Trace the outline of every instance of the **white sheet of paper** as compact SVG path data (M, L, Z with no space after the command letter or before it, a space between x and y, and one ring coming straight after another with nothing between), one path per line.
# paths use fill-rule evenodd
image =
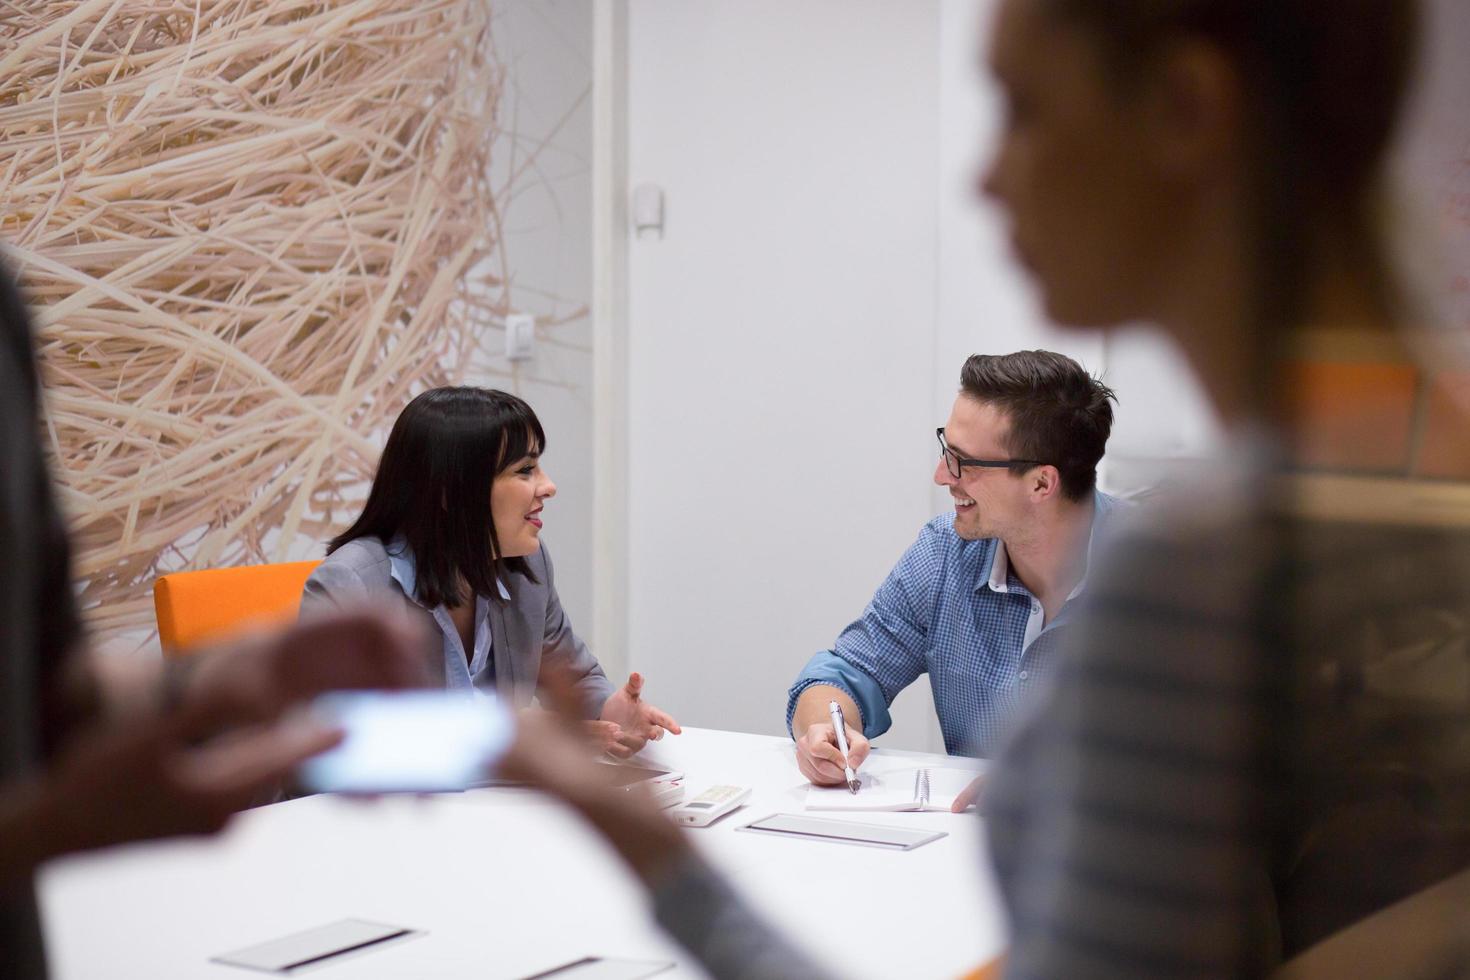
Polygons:
M926 767L929 778L928 805L921 807L916 800L916 774L919 770L912 768L872 772L862 771L858 773L861 784L858 793L854 794L845 786L831 787L808 786L804 806L807 810L861 811L948 810L957 796L982 772L978 769Z

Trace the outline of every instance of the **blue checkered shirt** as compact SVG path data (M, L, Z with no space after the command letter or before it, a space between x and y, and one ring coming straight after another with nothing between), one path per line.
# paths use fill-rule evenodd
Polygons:
M891 728L890 705L899 692L927 671L947 753L983 756L992 753L1016 704L1045 674L1078 602L1069 599L1055 618L1026 646L1027 624L1039 602L1008 567L1003 591L991 587L992 569L1000 543L997 539L963 540L955 533L953 512L931 519L879 588L861 616L842 631L832 649L817 653L804 667L789 692L786 719L789 732L799 694L814 684L832 685L848 693L861 710L864 735L873 739ZM1092 542L1118 501L1096 491Z

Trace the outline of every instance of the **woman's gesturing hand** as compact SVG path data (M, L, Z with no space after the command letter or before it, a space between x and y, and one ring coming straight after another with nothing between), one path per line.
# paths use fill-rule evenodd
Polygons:
M625 685L608 698L601 713L601 720L618 726L620 733L616 740L609 745L607 751L616 757L627 758L639 751L648 741L661 739L665 732L680 734L682 730L674 718L641 698L643 679L639 673L633 672Z

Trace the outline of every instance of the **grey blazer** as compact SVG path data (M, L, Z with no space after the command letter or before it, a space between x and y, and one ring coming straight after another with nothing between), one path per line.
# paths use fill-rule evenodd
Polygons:
M510 602L491 599L489 614L496 690L502 699L518 707L527 706L538 689L538 679L543 666L561 666L571 673L586 717L596 719L613 688L600 665L573 631L555 590L552 563L544 545L525 560L538 581L518 572L507 575L503 583L510 595ZM431 612L406 595L391 574L388 552L381 540L368 536L343 545L314 570L305 585L301 605L302 618L330 610L393 602L399 604L414 622L421 623L430 642L425 646L425 663L432 678L444 684L443 635Z

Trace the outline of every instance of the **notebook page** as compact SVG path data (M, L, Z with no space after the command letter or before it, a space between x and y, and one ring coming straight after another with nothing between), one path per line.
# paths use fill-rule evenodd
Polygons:
M807 786L804 808L808 810L857 811L949 810L955 800L984 769L978 766L974 768L932 767L901 769L872 773L862 769L858 774L861 784L858 794L851 793L845 785L834 787ZM921 791L927 781L927 801L920 803Z
M924 771L928 773L929 791L926 809L933 810L949 810L956 798L969 786L972 781L983 774L983 768L964 769L945 767L931 767Z
M852 794L847 786L825 787L813 785L807 787L804 808L808 810L863 811L910 810L919 808L915 796L916 770L909 769L880 773L859 772L860 787L858 793Z

